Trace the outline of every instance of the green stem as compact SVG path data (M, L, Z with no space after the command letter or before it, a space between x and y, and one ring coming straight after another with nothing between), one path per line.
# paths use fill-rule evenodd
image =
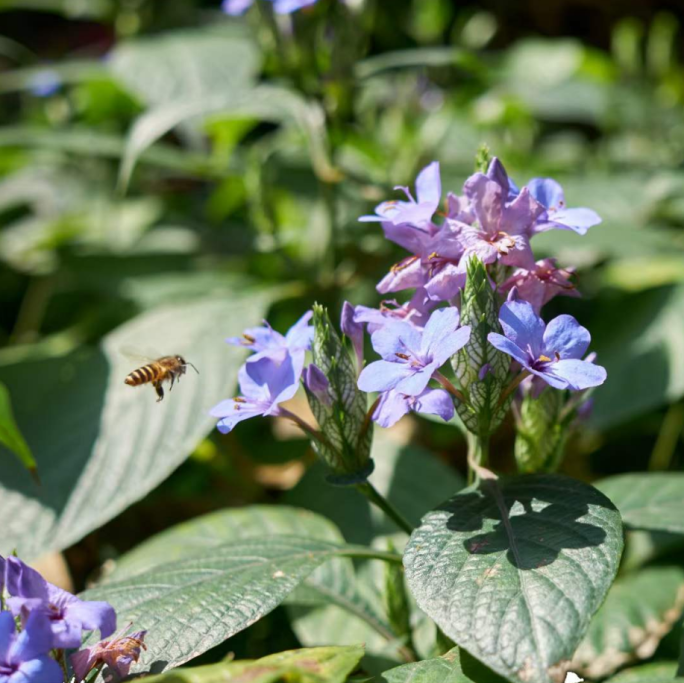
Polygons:
M498 403L497 407L501 407L505 402L510 395L521 383L521 382L532 374L524 369L520 374L515 377L502 393Z
M338 554L341 556L359 559L375 559L398 564L402 564L402 556L396 552L377 550L371 547L363 546L350 545L341 548Z
M384 512L388 517L394 521L397 526L409 535L413 532L413 527L393 505L384 497L380 494L371 483L367 481L356 485L356 488L374 504Z
M468 479L469 484L477 483L479 480L486 479L488 480L497 478L495 474L488 469L489 451L489 435L479 436L472 434L468 434L468 464L469 466Z
M443 387L446 390L453 396L459 400L462 404L467 405L466 399L462 392L460 392L441 372L437 371L433 375L433 379L437 380Z
M652 471L665 471L670 468L677 444L684 428L684 405L678 403L670 406L662 422L658 437L650 458L648 470Z

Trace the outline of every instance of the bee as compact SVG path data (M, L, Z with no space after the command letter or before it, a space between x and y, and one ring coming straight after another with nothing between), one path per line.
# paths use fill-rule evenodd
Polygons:
M158 397L157 402L163 401L164 395L163 382L170 381L169 391L173 388L174 382L179 381L181 376L186 373L187 367L190 366L199 374L197 368L191 363L187 361L180 355L174 355L172 356L164 356L149 362L130 373L124 380L125 384L132 386L140 386L146 384L151 383L155 390Z

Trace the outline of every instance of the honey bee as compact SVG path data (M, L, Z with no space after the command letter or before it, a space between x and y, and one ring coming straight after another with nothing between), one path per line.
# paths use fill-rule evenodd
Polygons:
M187 367L190 366L199 374L197 368L191 363L187 361L180 355L175 355L171 356L164 356L155 360L151 360L146 364L133 371L125 378L124 383L130 386L140 386L146 384L151 383L155 390L158 397L157 402L163 401L164 396L164 390L162 385L166 381L170 381L169 391L173 388L174 382L179 381L181 376L186 373Z

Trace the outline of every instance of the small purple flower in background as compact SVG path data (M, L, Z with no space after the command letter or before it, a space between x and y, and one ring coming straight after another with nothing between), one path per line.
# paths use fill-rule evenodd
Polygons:
M15 557L10 557L5 560L6 576L6 587L11 597L7 598L6 602L13 615L21 617L24 625L32 614L41 614L47 618L52 632L52 648L74 648L80 646L83 632L98 629L103 638L112 634L116 628L116 615L113 607L106 602L81 600L72 594L49 583L36 571Z
M63 674L59 665L47 655L52 647L52 633L49 621L44 615L36 613L30 615L25 624L22 632L17 635L14 617L9 611L2 611L0 615L0 683L63 683Z
M468 342L470 334L470 327L459 328L459 312L455 307L435 311L430 317L424 329L420 330L407 323L398 322L389 324L373 334L371 338L373 346L383 359L369 364L361 373L358 383L360 390L368 392L384 392L393 389L408 396L418 396L425 390L434 373L453 355Z
M279 404L293 397L298 389L303 366L298 366L293 358L288 354L282 362L278 362L269 357L262 357L253 362L248 362L243 365L238 374L241 395L235 398L222 401L211 409L210 415L220 418L216 427L223 433L229 433L240 421L259 416L275 416L280 414Z
M510 291L515 287L520 298L531 303L537 315L543 306L557 295L576 297L580 295L571 280L574 273L572 269L557 268L556 259L548 258L537 262L533 270L518 269L500 286L500 290L505 293Z
M534 259L529 242L532 226L545 209L530 195L526 188L509 204L505 203L506 198L505 189L496 181L492 180L482 173L476 173L466 181L464 189L477 222L472 225L458 223L462 229L462 237L465 248L465 255L475 254L487 265L499 259L505 264L531 269L534 267Z
M389 323L400 321L407 322L418 328L423 328L429 317L432 310L439 304L429 299L424 288L418 288L410 301L400 305L396 300L388 300L381 302L379 310L360 305L356 306L354 318L356 322L368 324L368 333L372 334Z
M397 186L394 190L401 190L406 194L408 201L393 200L384 202L376 207L376 215L361 216L358 221L365 222L387 222L393 225L409 224L421 228L426 228L431 222L432 218L440 204L441 194L440 168L438 162L433 162L420 172L416 180L416 192L417 200L412 196L409 187Z
M276 12L280 14L288 14L298 10L315 4L318 0L270 0L272 3ZM223 0L222 5L222 10L226 13L232 15L238 15L242 14L253 5L254 0Z
M428 388L416 396L411 396L392 390L382 393L378 404L371 418L382 427L387 428L392 426L404 416L410 412L423 413L437 415L448 422L453 418L455 412L453 400L445 390Z
M580 235L585 235L590 228L602 222L596 211L586 208L566 208L564 193L560 184L554 180L546 178L534 178L529 182L528 187L530 194L545 208L545 212L539 216L534 232L542 232L554 229L560 229L571 230Z
M295 367L303 368L304 359L306 351L310 349L313 336L313 327L307 324L312 319L313 312L308 310L290 329L285 336L276 331L265 321L263 326L246 329L242 337L233 337L225 339L227 343L252 350L256 353L249 357L247 362L252 363L264 358L269 358L281 363L289 354L293 358Z
M147 649L143 642L147 631L138 631L128 636L118 637L100 642L73 654L70 658L77 683L81 683L92 669L97 666L106 665L121 678L127 676L133 663L138 662L142 649Z
M56 93L62 85L62 81L57 72L51 69L45 69L35 73L30 79L29 88L31 93L37 97L48 97Z
M591 339L588 330L580 325L572 316L562 315L550 321L548 325L537 315L529 302L512 300L502 306L499 317L505 336L495 333L489 333L488 339L491 344L520 363L524 369L540 378L553 387L558 389L581 390L600 385L606 380L606 372L604 368L581 358L585 355Z

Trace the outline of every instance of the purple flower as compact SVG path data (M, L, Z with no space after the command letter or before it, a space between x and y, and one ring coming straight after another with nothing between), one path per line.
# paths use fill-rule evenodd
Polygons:
M589 228L601 223L601 219L596 212L588 208L566 208L564 193L560 184L551 178L533 178L527 186L532 197L540 203L546 210L538 217L534 232L543 232L553 229L571 230L580 235L586 234Z
M270 0L273 4L275 11L280 14L288 14L298 10L315 4L318 0ZM254 2L254 0L223 0L222 5L222 10L226 13L232 15L239 15L244 13Z
M107 602L95 601L84 601L44 580L39 573L15 557L8 557L6 561L6 586L10 596L6 602L14 616L20 616L23 624L27 623L29 616L35 613L41 614L48 619L52 634L52 648L74 648L80 646L83 631L99 629L102 638L110 635L116 630L116 615L112 606Z
M438 162L432 162L419 173L416 182L416 190L417 200L412 196L408 187L398 186L394 190L401 190L406 194L408 201L393 200L384 202L376 207L376 215L362 216L359 220L363 222L387 222L394 226L408 224L421 228L428 227L439 205L441 196L441 189L440 170Z
M239 346L252 350L256 353L248 359L247 363L252 363L264 358L270 358L278 362L282 362L288 354L292 356L296 367L303 368L304 359L306 351L310 349L313 336L313 327L307 324L312 319L313 311L307 311L284 336L275 330L265 321L263 326L246 329L242 337L235 337L227 338L226 342L232 345Z
M228 433L241 421L258 416L275 416L280 414L279 404L293 397L297 391L303 367L298 365L291 355L287 354L281 362L266 356L244 364L238 374L241 395L235 398L222 401L211 409L210 415L220 418L216 427L223 433Z
M382 393L378 404L373 414L372 419L384 428L390 427L411 411L419 413L424 413L437 415L448 422L453 418L455 412L453 400L445 390L428 388L416 396L411 396L392 390Z
M122 679L127 676L133 663L138 661L142 649L147 649L143 641L147 632L142 630L126 636L103 641L73 654L70 658L77 683L81 683L94 667L106 665Z
M537 315L545 304L557 295L576 297L580 296L571 279L574 273L571 269L562 269L557 267L555 259L549 258L538 261L533 270L517 269L500 287L501 292L509 292L515 287L520 298L531 303Z
M17 635L13 614L4 610L0 615L0 683L62 683L63 675L59 665L47 655L52 646L52 633L48 618L38 613L31 614L24 625L23 631Z
M511 356L522 365L524 369L539 377L552 387L559 389L580 390L600 385L606 380L606 372L604 368L581 358L585 355L590 342L590 335L587 329L581 326L572 316L562 315L550 321L548 325L536 314L533 307L529 302L512 300L502 306L499 317L505 336L495 333L489 333L488 339L491 344L501 351Z
M404 321L418 328L423 328L429 317L431 311L439 304L429 299L424 288L418 288L410 301L400 305L396 300L386 300L382 302L379 309L375 309L360 305L355 307L354 320L359 323L367 323L370 335L391 322Z
M401 229L411 229L418 237L414 245L414 255L396 264L377 286L377 290L381 293L400 291L404 289L423 287L428 297L436 301L447 300L455 296L464 285L466 276L461 261L464 250L461 234L462 224L448 220L436 233L423 232L403 225Z
M468 342L470 334L470 327L459 328L459 313L456 308L450 307L433 312L424 329L420 330L409 324L400 322L389 324L373 334L371 339L374 349L382 356L383 360L373 362L362 371L358 383L360 390L368 392L384 392L393 389L400 393L410 396L418 396L425 390L434 373L453 355Z
M529 243L532 227L544 209L530 194L525 187L510 204L506 203L506 191L502 185L481 173L476 173L466 181L464 188L476 220L473 225L460 223L465 251L465 256L475 254L487 265L499 259L505 264L530 269L534 268L534 259Z
M30 92L37 97L48 97L56 93L62 85L62 81L58 73L51 69L43 69L30 78Z

